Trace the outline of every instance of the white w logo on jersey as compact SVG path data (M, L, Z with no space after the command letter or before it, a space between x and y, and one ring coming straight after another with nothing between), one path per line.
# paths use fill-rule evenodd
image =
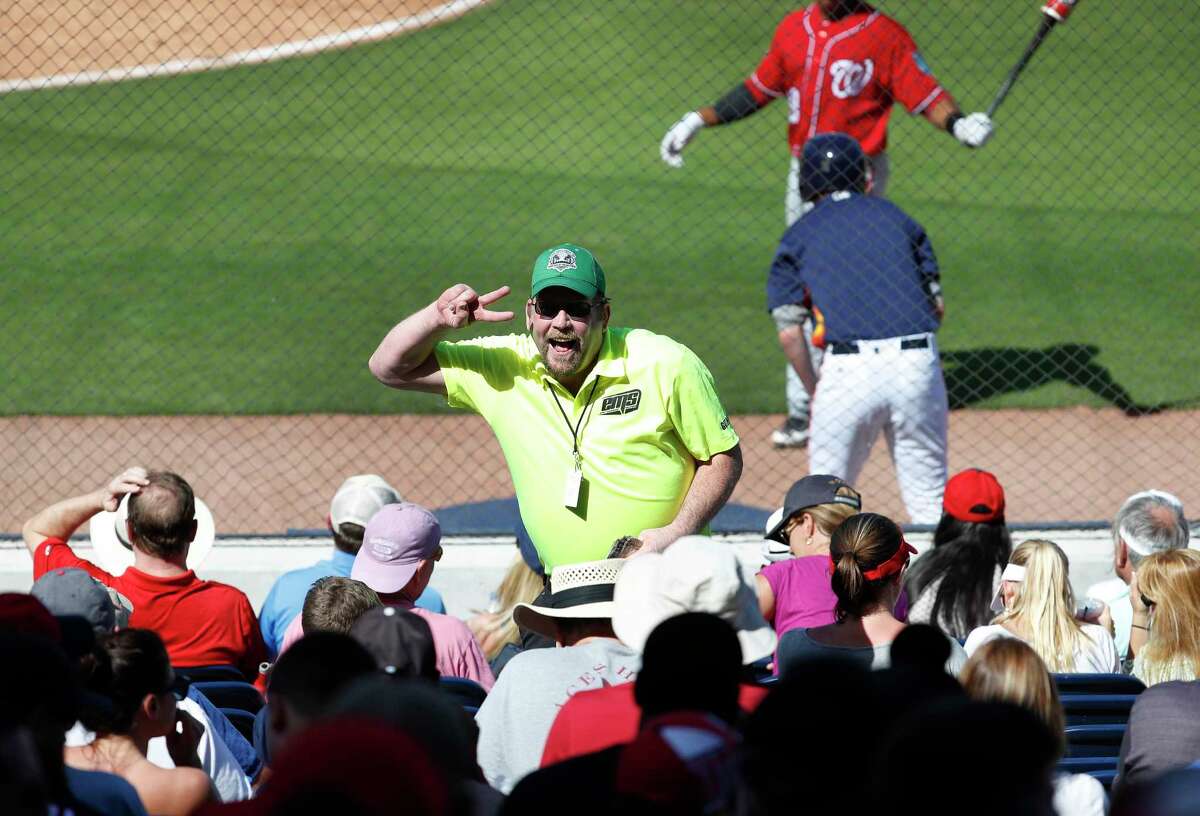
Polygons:
M856 96L864 89L871 79L873 74L873 61L867 58L862 64L851 60L844 59L833 62L829 69L831 80L831 90L834 96L840 99Z

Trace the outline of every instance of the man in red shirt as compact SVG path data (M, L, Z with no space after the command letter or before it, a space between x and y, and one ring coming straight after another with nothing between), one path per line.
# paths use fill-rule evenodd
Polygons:
M799 159L805 143L818 133L841 132L855 137L867 155L871 170L870 193L883 196L888 183L887 127L893 103L898 101L912 114L919 114L969 148L979 148L990 139L994 127L986 113L962 114L956 102L930 72L910 34L900 23L858 0L820 0L790 14L778 26L768 51L754 72L714 104L688 113L669 130L659 146L662 159L672 167L683 166L682 150L703 127L727 124L753 114L780 96L788 101L788 142L792 158L785 199L786 223L788 227L812 206L799 196ZM778 447L804 447L808 438L809 397L790 363L787 368L788 421L771 438ZM795 308L772 311L784 348L806 339L815 367L819 365L820 339L815 347L812 341L812 322L799 317Z
M125 596L133 605L129 626L154 630L164 641L173 666L236 665L252 681L258 678L260 662L266 660L266 651L253 610L245 594L230 585L200 579L185 565L188 551L197 531L194 494L187 482L174 473L131 468L98 491L58 502L38 513L23 525L23 538L33 557L35 580L53 568L78 567ZM77 556L66 541L85 522L101 511L113 512L128 494L127 532L135 564L116 576Z

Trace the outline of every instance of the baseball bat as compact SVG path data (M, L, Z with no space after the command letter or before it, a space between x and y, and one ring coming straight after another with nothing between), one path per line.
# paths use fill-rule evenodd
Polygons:
M1043 15L1039 28L1016 64L1010 71L988 108L986 113L990 119L1010 92L1020 74L1029 62L1048 34L1053 29L1057 22L1054 18L1048 15Z

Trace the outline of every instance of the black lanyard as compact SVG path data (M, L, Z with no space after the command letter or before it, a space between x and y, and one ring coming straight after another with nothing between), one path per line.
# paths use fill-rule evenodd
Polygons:
M575 465L577 470L581 469L581 455L579 449L579 434L593 399L595 391L599 381L598 375L593 383L579 421L573 426L555 392L552 384L548 384L552 396L564 419L568 428L571 432L573 445L573 454Z

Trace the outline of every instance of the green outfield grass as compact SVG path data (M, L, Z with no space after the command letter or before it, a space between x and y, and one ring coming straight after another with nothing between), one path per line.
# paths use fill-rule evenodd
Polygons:
M368 47L226 72L0 97L0 175L8 182L0 222L7 321L0 342L6 368L0 414L64 414L373 412L442 410L435 399L397 394L373 383L364 361L393 322L461 279L484 289L507 282L523 293L532 257L547 244L568 238L595 248L608 269L616 323L660 330L692 345L711 366L731 412L782 411L783 364L764 305L764 273L782 228L785 110L782 103L732 127L700 134L680 172L660 163L657 144L666 128L686 110L715 99L753 68L789 3L714 1L563 4L546 0L504 0L444 26ZM927 226L941 261L950 312L940 336L952 378L979 380L978 407L1040 407L1121 402L1194 404L1200 396L1196 306L1200 299L1200 174L1192 147L1200 122L1194 100L1200 65L1184 56L1200 38L1200 21L1180 6L1141 21L1138 3L1085 4L1045 45L1000 113L995 141L976 154L898 110L892 127L893 198ZM933 70L969 110L983 108L1037 24L1036 4L907 2L884 4L912 30ZM1091 390L1079 384L1103 375L1112 385Z

